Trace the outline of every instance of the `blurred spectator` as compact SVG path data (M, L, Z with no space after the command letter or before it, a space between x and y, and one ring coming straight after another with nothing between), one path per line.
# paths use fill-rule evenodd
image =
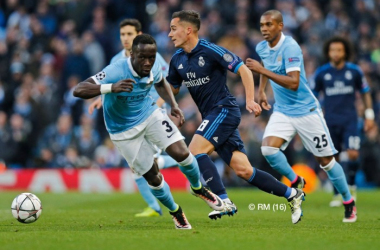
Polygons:
M102 168L106 168L119 167L123 165L123 159L118 150L110 139L111 138L106 138L103 144L103 145L98 146L95 151L95 160L97 165Z
M90 71L91 75L94 75L102 70L106 65L105 56L104 51L100 44L95 40L94 35L90 30L88 30L84 32L82 36L82 40L84 45L84 54L86 58L90 64Z
M75 143L77 150L79 154L85 156L90 159L94 159L94 152L96 148L99 144L100 142L100 138L98 133L94 128L92 119L87 114L83 114L80 119L80 125L76 127L75 127L74 131L75 137Z
M57 124L53 124L48 127L40 139L37 150L36 154L37 160L41 166L54 167L54 160L58 157L62 156L65 152L68 147L74 144L75 139L72 124L72 120L70 115L66 113L59 115Z
M66 90L66 84L70 76L77 75L80 81L87 79L91 74L90 73L90 68L88 60L86 58L83 53L83 45L82 41L78 39L74 39L73 44L72 51L68 56L64 64L62 74L62 84L60 90L61 93L64 93Z
M65 151L63 155L58 155L55 162L55 167L64 168L86 168L91 167L91 163L90 159L84 156L80 156L76 148L72 146L69 146Z
M176 50L168 36L172 12L182 9L194 9L200 12L203 19L200 34L201 38L206 38L234 52L244 60L248 57L258 59L254 48L262 39L259 22L261 14L270 8L278 8L283 14L287 35L291 35L300 43L304 55L307 78L311 77L316 67L322 64L322 43L330 37L337 34L351 39L356 52L352 60L360 65L371 87L374 101L374 109L380 126L380 19L378 15L380 8L380 1L357 0L353 1L331 0L316 1L312 0L225 0L187 1L183 0L141 1L112 1L108 0L26 1L8 0L1 4L0 15L0 158L14 166L51 167L88 167L94 164L101 167L112 167L126 165L109 139L104 124L102 110L97 110L89 117L86 111L91 100L80 100L72 96L73 87L80 81L98 72L108 64L115 52L120 50L118 22L125 18L137 18L143 23L143 31L155 36L159 51L168 62ZM271 171L261 154L259 146L269 113L264 111L257 119L245 112L245 95L239 77L228 73L228 88L236 96L243 114L240 129L247 148L248 156L255 166ZM186 88L182 87L177 99L187 121L181 129L188 144L200 122L200 115ZM380 144L378 132L371 131L364 139L363 166L368 178L374 177L377 167L368 170L368 166L378 166L379 160L376 154ZM297 137L285 152L295 163L299 161L311 161ZM226 167L225 176L231 185L240 185ZM273 96L269 91L267 97L273 105ZM260 77L254 74L256 88ZM16 160L15 153L22 155Z

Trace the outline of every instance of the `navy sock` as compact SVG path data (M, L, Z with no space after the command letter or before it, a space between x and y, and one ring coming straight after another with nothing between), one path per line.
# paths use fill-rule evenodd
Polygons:
M347 164L347 181L348 185L352 186L355 185L355 180L356 174L359 168L360 163L359 162L358 160L353 160L355 161L349 161Z
M284 184L278 181L278 180L268 173L255 168L252 175L248 182L249 183L257 187L261 190L265 192L273 194L277 196L288 198L290 194L291 190L292 189L288 187Z
M220 176L214 163L207 154L199 154L195 156L198 162L199 168L202 175L208 187L209 186L211 190L211 191L217 195L222 199L224 199L228 198L225 188Z

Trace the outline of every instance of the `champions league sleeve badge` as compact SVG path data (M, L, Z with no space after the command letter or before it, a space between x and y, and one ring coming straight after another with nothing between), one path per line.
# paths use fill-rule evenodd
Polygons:
M203 67L205 64L205 62L202 56L199 57L198 65L201 67Z
M100 81L102 80L106 77L106 73L103 71L98 73L95 75L95 78Z
M225 53L223 56L223 58L225 61L229 63L233 61L233 56L228 53Z

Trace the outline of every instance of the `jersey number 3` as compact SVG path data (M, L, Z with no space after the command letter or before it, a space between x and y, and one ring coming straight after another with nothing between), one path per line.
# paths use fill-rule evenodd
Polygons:
M169 133L173 131L173 129L170 125L168 121L164 120L162 123L162 125L166 126L166 130L165 131Z

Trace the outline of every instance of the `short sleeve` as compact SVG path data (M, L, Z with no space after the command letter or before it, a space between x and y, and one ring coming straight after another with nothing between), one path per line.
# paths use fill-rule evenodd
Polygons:
M168 75L169 67L168 63L166 62L162 56L158 53L157 53L156 57L156 61L160 66L160 68L164 77L166 77Z
M168 73L166 79L169 83L170 84L175 88L179 88L182 84L183 79L182 79L175 66L175 58L174 56L170 62Z
M161 82L161 81L163 77L163 75L160 67L158 68L160 69L154 72L154 77L153 75L154 79L154 83L156 83Z
M225 69L226 69L234 73L237 73L238 69L244 64L240 57L239 57L233 53L224 48L214 44L210 43L205 43L202 45L209 48L208 52L215 61Z
M317 69L312 78L313 83L310 84L312 90L317 97L318 95L318 94L323 88L323 84L321 71L318 69Z
M358 72L357 76L355 80L355 86L356 90L358 90L362 93L366 93L370 91L370 89L367 81L365 76L364 75L362 71L358 66L357 68L357 72Z
M293 46L288 46L284 49L283 54L283 59L285 63L285 67L286 73L288 73L294 71L301 71L302 57L302 52L299 46L297 45L291 45Z
M121 79L123 75L123 66L118 60L118 62L111 64L106 67L101 71L95 75L91 77L95 82L95 83L99 85L102 84L111 84L115 83Z

